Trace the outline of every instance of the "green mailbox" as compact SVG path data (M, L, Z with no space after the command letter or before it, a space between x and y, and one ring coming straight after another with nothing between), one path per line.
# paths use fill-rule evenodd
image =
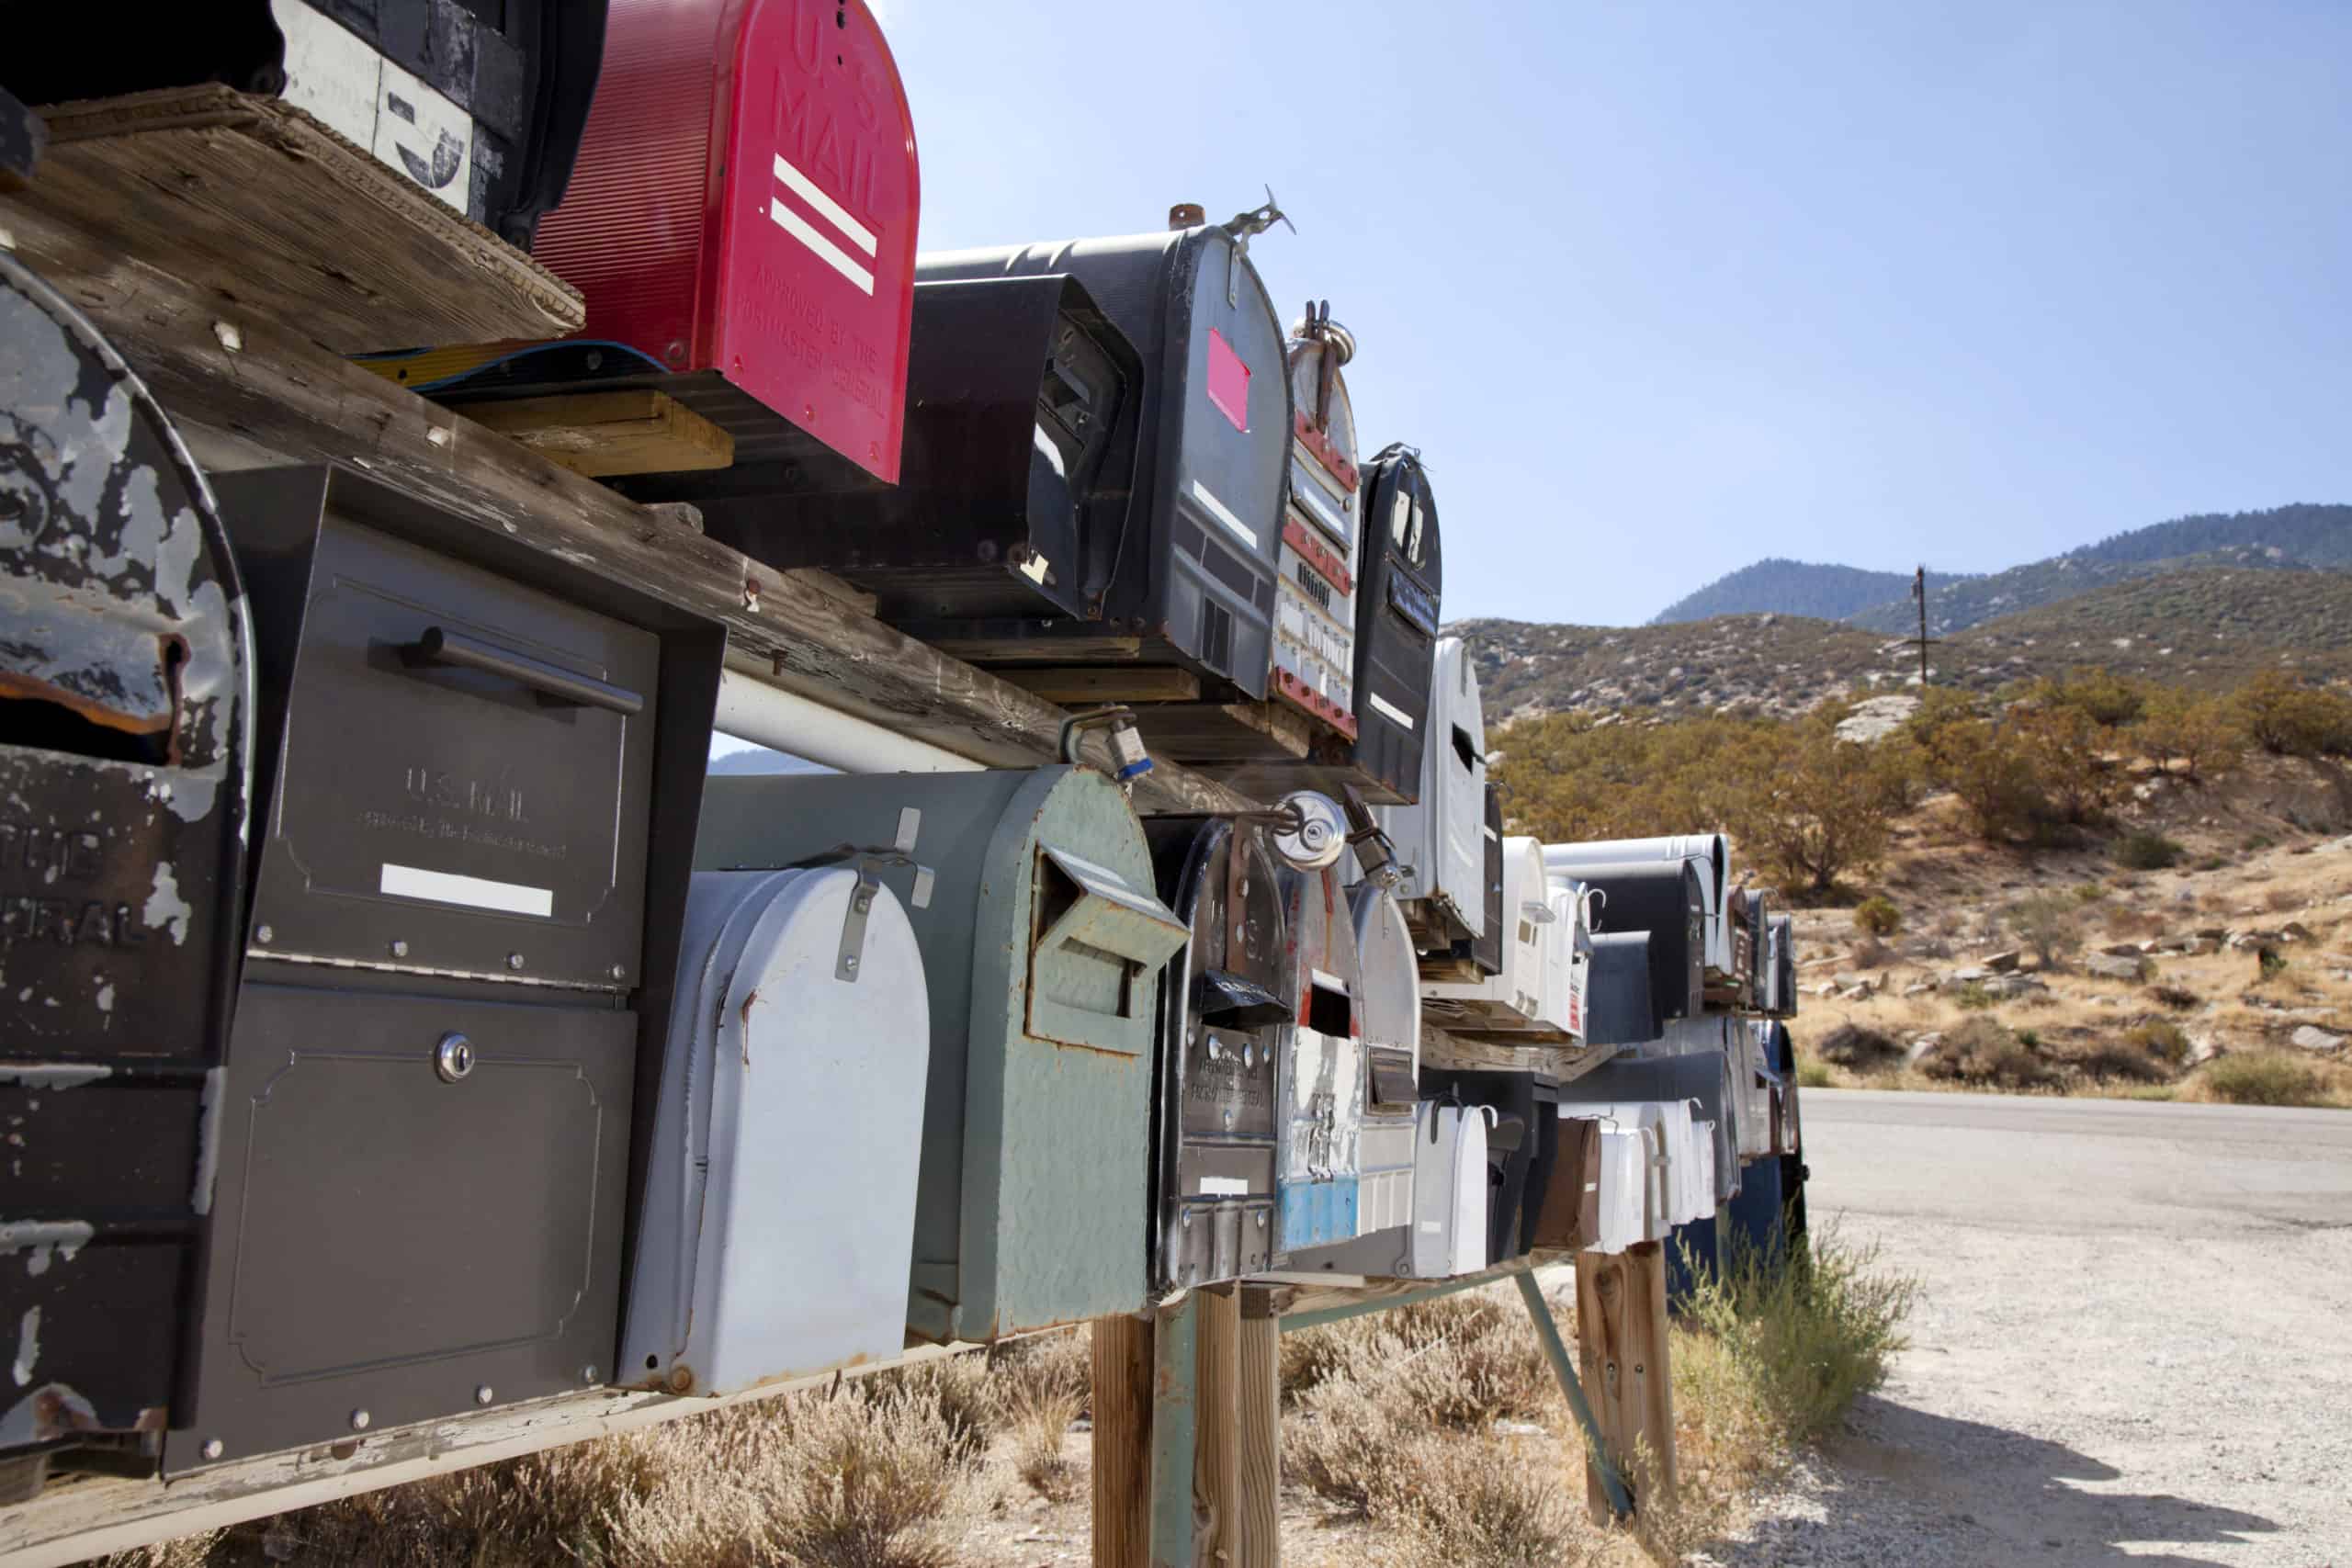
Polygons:
M1139 1308L1146 1301L1154 1047L1161 968L1186 940L1187 926L1159 899L1145 831L1117 784L1090 767L922 774L712 777L707 784L696 869L775 868L907 841L930 885L928 906L910 908L929 994L932 1032L919 1169L908 1324L910 1336L928 1342L973 1341Z

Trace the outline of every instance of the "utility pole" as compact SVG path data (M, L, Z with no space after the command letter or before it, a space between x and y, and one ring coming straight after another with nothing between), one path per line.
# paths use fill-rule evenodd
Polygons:
M1924 564L1917 569L1911 592L1917 607L1919 631L1916 639L1919 657L1919 680L1923 693L1928 685L1929 677L1928 649L1934 640L1928 637L1927 594Z

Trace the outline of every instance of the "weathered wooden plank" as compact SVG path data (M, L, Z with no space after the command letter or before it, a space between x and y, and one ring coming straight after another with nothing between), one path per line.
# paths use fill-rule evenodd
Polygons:
M503 434L571 471L591 478L721 468L733 463L734 440L727 431L660 389L629 389L448 404L485 428Z
M504 539L630 582L662 600L722 620L729 629L732 662L756 661L773 684L994 766L1028 766L1055 759L1063 711L849 608L829 595L692 531L661 522L619 495L314 345L254 305L197 288L125 254L51 210L0 197L0 224L14 233L19 254L100 324L183 425L205 427L203 460L220 465L326 461L346 463L439 505ZM1205 811L1247 808L1247 797L1166 762L1137 784L1139 809ZM1107 745L1098 735L1086 739L1088 758L1109 765Z
M859 615L871 617L876 612L878 603L876 594L860 589L828 571L816 568L792 568L782 570L783 577L808 587L851 609Z
M51 143L35 179L10 198L79 227L127 260L147 263L185 279L208 297L276 316L337 353L570 334L585 321L581 295L545 268L311 118L282 102L209 84L43 108Z
M1148 1568L1148 1551L1154 1325L1149 1318L1124 1315L1095 1320L1091 1326L1091 1549L1093 1568Z
M1242 1290L1237 1416L1238 1424L1238 1472L1230 1553L1227 1560L1231 1568L1277 1568L1279 1554L1280 1432L1279 1427L1279 1324L1269 1290L1250 1286Z
M1106 667L1013 668L1003 671L1004 679L1050 702L1070 706L1119 703L1190 702L1200 697L1200 677L1182 668L1122 664Z
M1565 1083L1582 1076L1617 1055L1617 1047L1573 1047L1551 1045L1517 1045L1464 1035L1453 1031L1425 1027L1422 1035L1420 1060L1423 1066L1451 1069L1532 1071Z
M1203 1522L1196 1547L1201 1560L1212 1564L1233 1562L1238 1541L1241 1461L1241 1305L1238 1287L1230 1284L1206 1288L1198 1292L1200 1309L1196 1351L1195 1431L1193 1487L1197 1515Z
M1668 1514L1679 1482L1672 1416L1663 1244L1637 1244L1620 1256L1586 1252L1577 1255L1577 1322L1582 1382L1605 1449L1620 1473L1633 1483L1637 1512ZM1587 1463L1588 1506L1594 1522L1606 1524L1614 1515L1598 1468Z
M1312 721L1293 710L1270 703L1168 703L1139 708L1136 722L1155 755L1164 755L1190 763L1215 765L1283 759L1302 760L1308 754L1313 730Z

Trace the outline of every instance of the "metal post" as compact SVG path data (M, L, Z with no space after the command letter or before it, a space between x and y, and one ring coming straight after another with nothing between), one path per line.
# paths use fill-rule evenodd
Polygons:
M1572 1412L1583 1432L1590 1461L1599 1473L1613 1513L1622 1519L1634 1513L1632 1496L1607 1452L1596 1421L1549 1306L1532 1273L1523 1271L1514 1276L1544 1351Z
M1159 1309L1155 1321L1153 1395L1150 1413L1149 1537L1151 1568L1194 1568L1197 1529L1194 1501L1199 1292L1190 1292L1177 1305Z

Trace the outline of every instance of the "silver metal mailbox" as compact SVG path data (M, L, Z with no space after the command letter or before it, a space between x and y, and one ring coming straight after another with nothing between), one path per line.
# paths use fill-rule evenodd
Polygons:
M1508 1034L1529 1043L1569 1040L1570 1032L1554 1011L1566 1011L1566 995L1561 995L1557 1010L1548 1004L1547 981L1555 953L1572 951L1573 935L1552 901L1539 840L1516 835L1503 841L1505 928L1501 972L1476 982L1433 982L1423 987L1425 1012L1438 1028L1476 1036Z
M1487 807L1486 728L1475 669L1461 637L1440 638L1434 655L1428 741L1422 750L1419 796L1414 805L1377 808L1380 821L1394 845L1402 881L1396 892L1415 929L1419 952L1446 953L1455 942L1467 942L1486 931L1487 887L1486 810Z
M922 958L906 910L864 867L695 874L690 894L664 1072L655 1103L644 1213L625 1314L620 1380L678 1393L722 1394L851 1363L894 1359L902 1348L930 1023Z
M1163 965L1187 938L1187 925L1159 897L1146 834L1118 786L1091 767L928 774L711 778L695 860L699 869L775 869L853 846L894 844L905 809L920 812L919 857L934 877L929 907L911 917L922 953L931 1029L907 1324L922 1339L975 1341L1137 1308L1146 1301L1154 1055Z
M1278 1198L1278 1255L1352 1240L1358 1234L1362 1129L1369 1085L1360 1001L1363 987L1354 926L1339 866L1316 870L1284 869L1283 876L1290 981L1297 1020L1285 1032L1277 1077Z

